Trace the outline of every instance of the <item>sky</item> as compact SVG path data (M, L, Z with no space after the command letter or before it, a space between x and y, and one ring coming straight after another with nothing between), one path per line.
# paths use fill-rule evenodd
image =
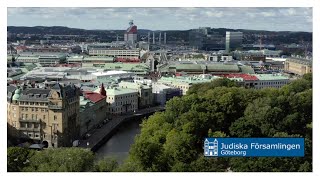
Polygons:
M134 24L138 26L138 29L161 30L185 30L203 27L221 28L242 29L281 31L303 31L312 32L312 8L301 7L297 8L293 7L287 8L272 7L268 8L256 8L252 7L244 8L235 8L231 7L225 8L127 8L123 7L119 8L53 8L37 7L39 8L22 7L8 7L7 20L7 26L65 26L73 28L92 29L117 30L125 30L128 26L129 20L134 20Z

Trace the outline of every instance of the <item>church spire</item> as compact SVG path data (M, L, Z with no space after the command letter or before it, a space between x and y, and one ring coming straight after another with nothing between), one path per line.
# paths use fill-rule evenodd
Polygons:
M100 94L104 96L106 96L106 91L104 87L103 82L100 89Z

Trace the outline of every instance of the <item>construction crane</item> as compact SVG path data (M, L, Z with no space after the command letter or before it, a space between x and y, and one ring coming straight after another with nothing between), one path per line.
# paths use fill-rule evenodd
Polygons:
M261 52L262 48L262 34L260 34L259 42L260 48L259 46Z

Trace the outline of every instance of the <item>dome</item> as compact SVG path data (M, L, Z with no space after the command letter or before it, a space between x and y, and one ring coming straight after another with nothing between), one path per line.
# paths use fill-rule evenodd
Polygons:
M18 100L20 97L21 90L20 89L16 89L15 92L15 93L12 98L12 100Z
M19 88L15 90L15 94L20 94L21 93L21 89Z

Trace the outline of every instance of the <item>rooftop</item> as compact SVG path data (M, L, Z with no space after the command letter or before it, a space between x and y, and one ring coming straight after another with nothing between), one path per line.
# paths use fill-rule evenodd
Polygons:
M256 76L259 80L263 80L267 81L272 80L289 80L289 78L280 74L256 74L253 76Z
M106 89L106 93L108 97L109 95L113 96L118 95L122 95L135 93L139 92L136 90L123 88L116 87L112 88ZM95 92L100 91L100 88L95 91Z
M112 71L98 72L92 73L93 75L98 76L103 76L114 75L123 74L127 74L131 72L124 71L110 70Z
M104 99L105 99L106 96L104 96L98 93L90 91L83 91L83 93L84 97L90 100L91 102L96 103Z
M144 89L148 89L152 88L150 86L139 83L131 82L129 82L123 81L118 84L120 85L118 86L123 87L131 89L140 89L138 88Z
M302 64L312 66L312 59L307 59L292 57L289 58L285 61L292 62L293 62Z
M246 81L254 81L259 80L255 75L243 74L227 74L229 75L225 75L224 77L229 78L241 78Z

